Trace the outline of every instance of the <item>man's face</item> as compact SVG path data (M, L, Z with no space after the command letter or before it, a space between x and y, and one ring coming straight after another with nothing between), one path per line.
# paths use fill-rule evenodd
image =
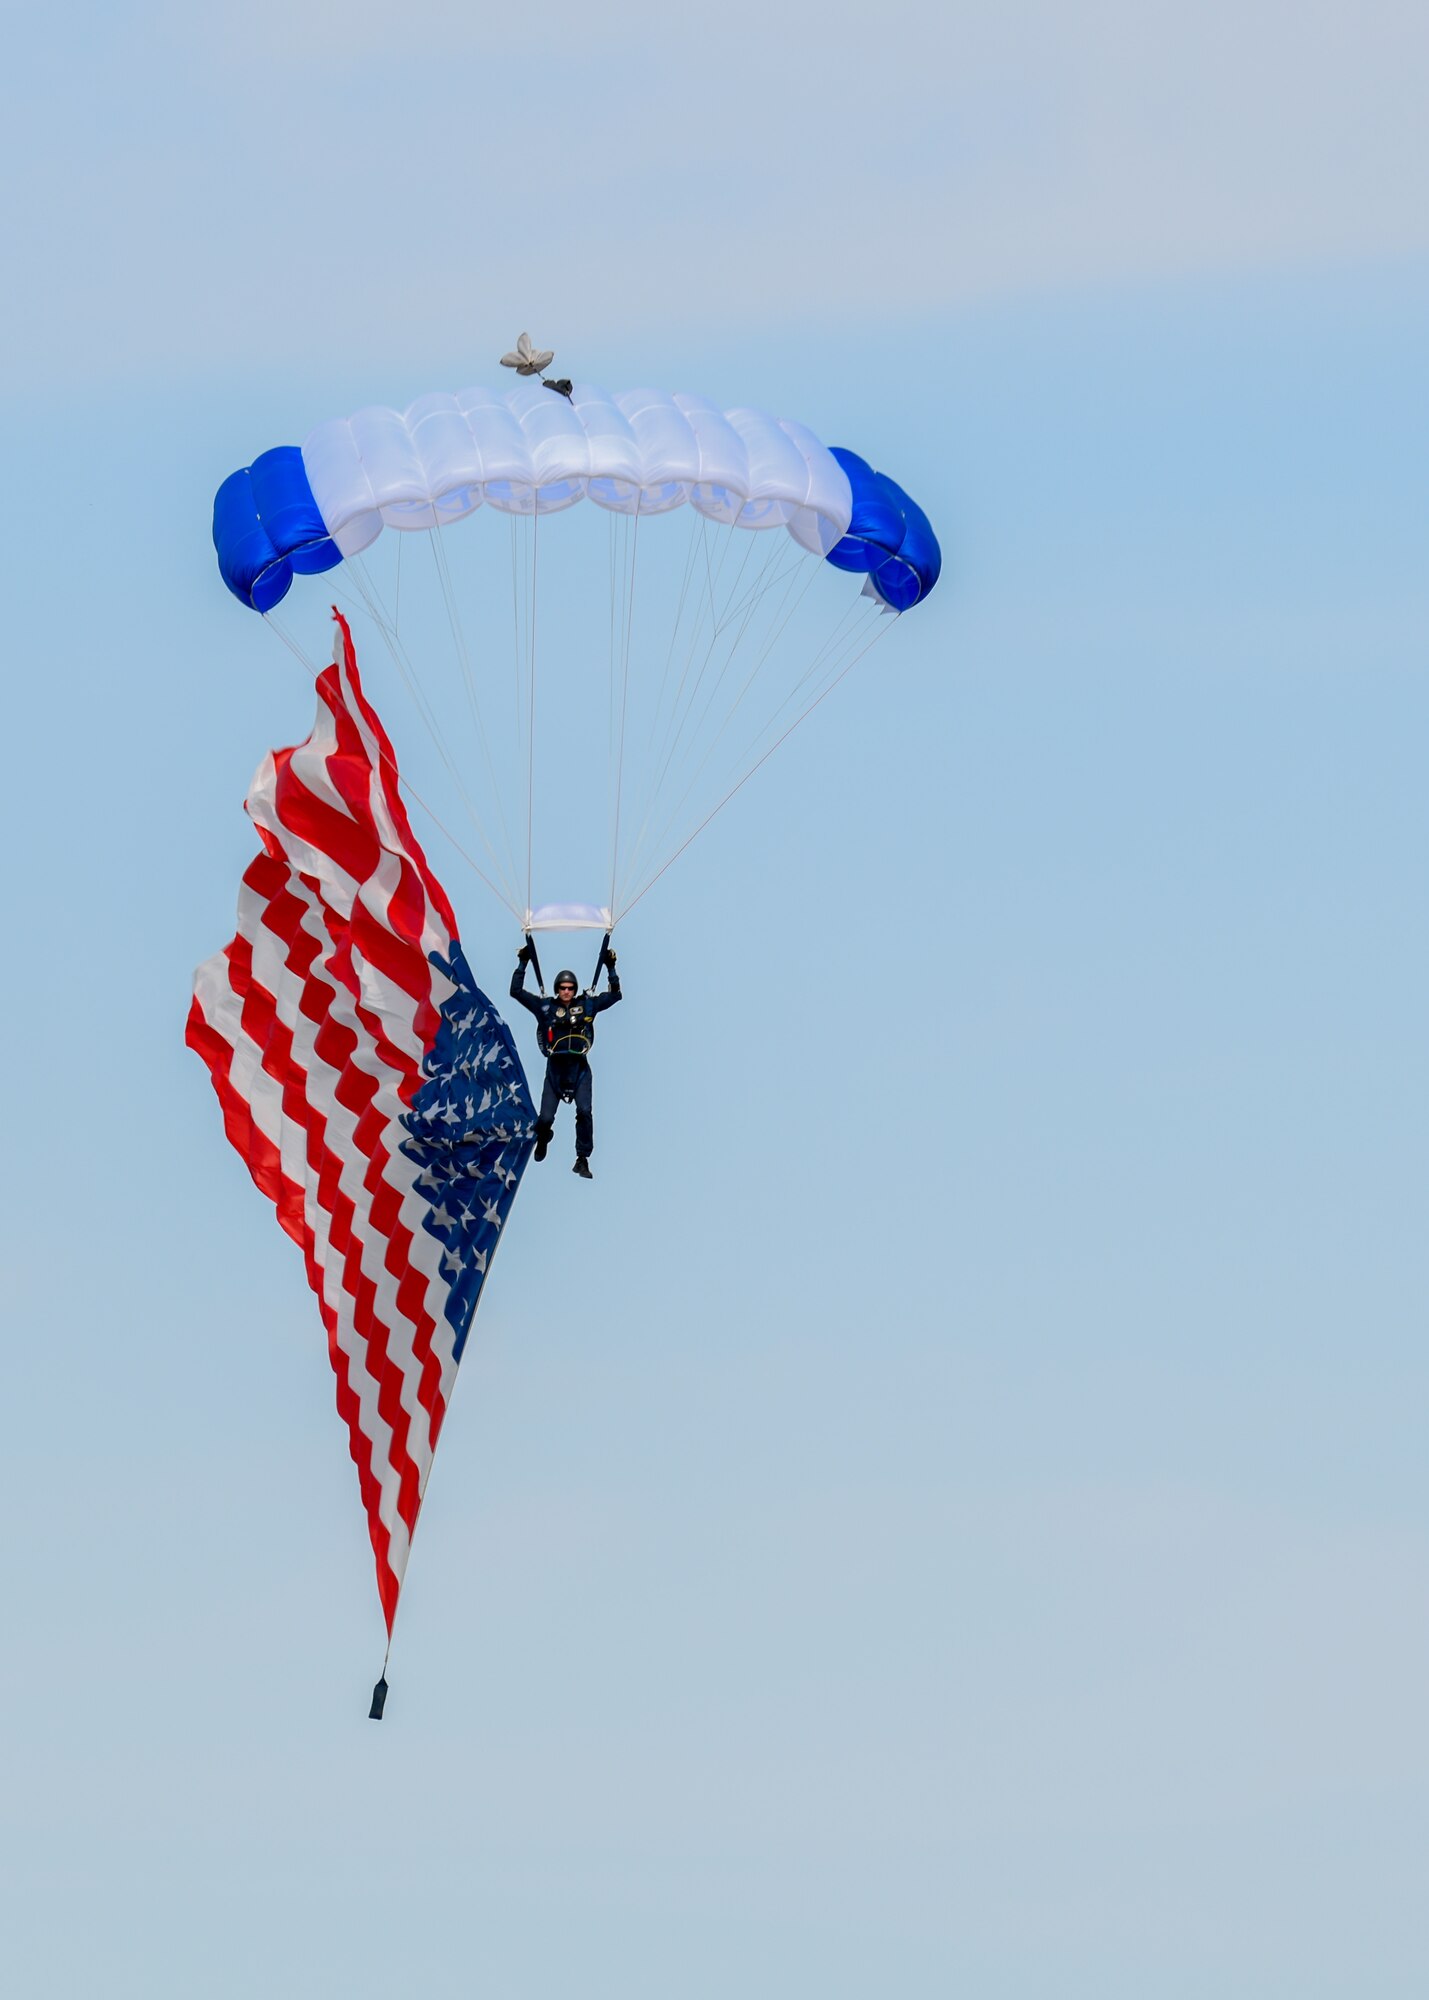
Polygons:
M574 983L568 981L559 983L556 989L557 998L563 1004L568 1004L575 998L576 988Z

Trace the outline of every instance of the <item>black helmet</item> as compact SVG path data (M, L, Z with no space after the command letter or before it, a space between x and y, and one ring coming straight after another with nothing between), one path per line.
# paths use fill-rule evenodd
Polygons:
M568 983L579 991L579 983L574 972L569 970L562 970L557 973L553 985L553 990L558 990L562 984Z

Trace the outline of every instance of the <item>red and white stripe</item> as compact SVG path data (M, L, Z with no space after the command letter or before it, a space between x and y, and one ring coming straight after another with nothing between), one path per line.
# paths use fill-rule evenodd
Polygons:
M423 1492L456 1371L440 1240L421 1227L430 1206L414 1183L420 1169L402 1154L400 1117L424 1080L420 1064L452 987L427 956L448 953L456 929L451 909L412 832L400 798L391 744L361 688L349 627L336 611L335 659L317 680L318 718L306 743L265 757L246 803L264 849L243 876L235 938L198 970L186 1038L209 1067L229 1137L303 1254L328 1334L338 1402L359 1476L389 1635Z

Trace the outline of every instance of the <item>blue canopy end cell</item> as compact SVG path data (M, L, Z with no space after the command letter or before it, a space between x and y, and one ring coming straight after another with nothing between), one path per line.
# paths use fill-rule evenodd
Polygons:
M930 593L941 571L941 551L927 516L892 479L873 470L861 456L836 446L830 452L849 479L852 490L852 514L848 531L826 558L842 570L869 575L881 599L897 612L907 611Z
M290 588L294 574L316 574L334 567L342 560L314 500L299 446L281 446L262 454L251 466L234 473L220 486L214 502L213 537L222 579L237 598L262 614L276 607Z

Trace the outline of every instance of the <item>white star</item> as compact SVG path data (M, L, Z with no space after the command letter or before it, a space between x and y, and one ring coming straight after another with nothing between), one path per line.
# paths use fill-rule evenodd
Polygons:
M457 1251L453 1248L449 1248L444 1251L441 1261L441 1269L454 1275L458 1275L467 1267Z
M485 1205L483 1213L483 1220L499 1229L502 1222L502 1218L494 1202L488 1200Z
M431 1212L431 1222L440 1229L455 1228L457 1220L447 1209L444 1202Z

